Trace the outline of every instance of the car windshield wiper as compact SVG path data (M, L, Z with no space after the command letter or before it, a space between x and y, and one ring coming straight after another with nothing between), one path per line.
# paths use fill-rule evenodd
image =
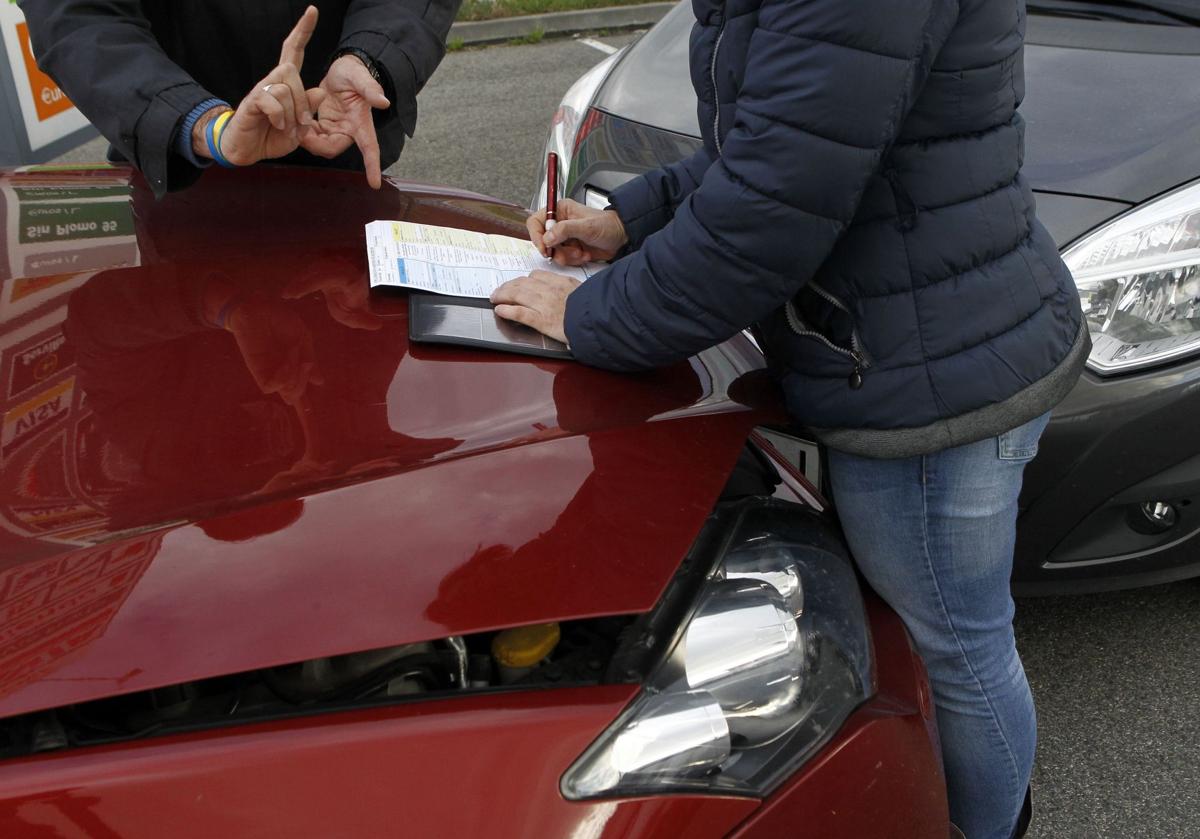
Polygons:
M1200 26L1200 3L1195 0L1029 0L1027 7L1030 11L1059 16L1103 20L1115 20L1134 23L1183 26Z

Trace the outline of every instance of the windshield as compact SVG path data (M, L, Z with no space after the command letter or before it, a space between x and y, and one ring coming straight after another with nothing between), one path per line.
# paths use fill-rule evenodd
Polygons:
M1166 25L1200 25L1200 0L1028 0L1028 9L1033 12L1068 17L1111 20Z

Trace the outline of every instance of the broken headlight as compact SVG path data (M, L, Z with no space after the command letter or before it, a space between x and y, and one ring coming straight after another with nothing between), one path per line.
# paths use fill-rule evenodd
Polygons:
M562 792L569 799L662 793L668 791L766 795L825 743L871 691L869 639L861 592L847 555L816 514L787 503L759 500L741 505L716 524L726 532L717 563L705 577L665 658L654 670L641 694L614 724L577 760L562 779Z

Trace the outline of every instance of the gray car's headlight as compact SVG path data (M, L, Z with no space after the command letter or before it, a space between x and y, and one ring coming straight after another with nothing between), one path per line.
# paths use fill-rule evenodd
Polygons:
M720 558L704 577L662 662L654 669L639 697L564 775L561 787L567 799L680 791L764 795L812 755L871 692L870 646L861 593L849 560L816 515L788 503L756 500L722 512L709 527L721 530L720 544L711 551ZM660 629L645 631L651 639Z
M1138 369L1200 353L1200 181L1174 191L1137 208L1108 223L1066 250L1063 256L1077 283L1093 344L1088 366L1098 374L1113 374Z
M581 129L595 95L613 67L624 52L624 48L601 61L577 79L563 97L553 117L545 148L545 153L556 152L561 163L558 172L558 196L564 197L568 196L567 186L572 180L570 176ZM545 204L546 187L545 154L539 164L540 174L537 187L530 203L530 209L536 211Z

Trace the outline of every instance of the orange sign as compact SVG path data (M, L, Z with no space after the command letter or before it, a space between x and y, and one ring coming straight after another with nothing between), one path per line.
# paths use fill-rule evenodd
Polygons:
M44 121L55 115L72 108L73 104L53 79L38 68L33 55L27 23L21 22L16 25L17 36L28 76L39 121Z

